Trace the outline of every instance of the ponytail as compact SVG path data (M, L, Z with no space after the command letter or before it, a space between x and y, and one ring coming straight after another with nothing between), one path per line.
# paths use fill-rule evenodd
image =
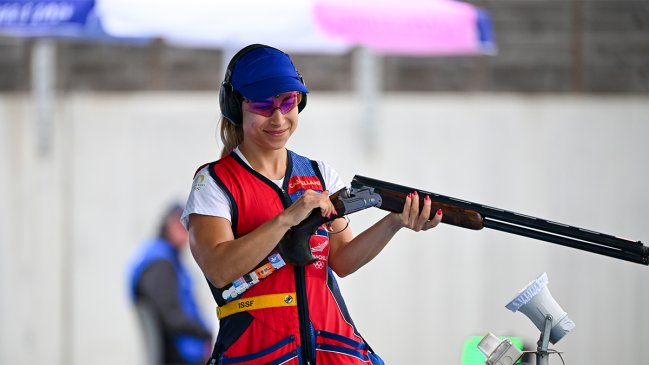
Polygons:
M243 142L243 131L241 126L236 126L224 117L222 117L220 121L220 134L221 140L223 144L223 148L221 153L221 157L224 157L231 153L235 148Z

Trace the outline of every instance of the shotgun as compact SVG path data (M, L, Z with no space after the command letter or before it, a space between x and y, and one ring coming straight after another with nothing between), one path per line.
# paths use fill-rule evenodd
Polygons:
M396 213L402 212L406 196L417 190L421 212L425 195L431 198L431 213L441 208L443 212L442 223L474 230L489 228L607 256L644 265L649 265L649 247L645 246L639 241L635 241L505 210L392 183L357 175L351 181L351 187L342 189L331 196L331 200L338 214L329 218L322 217L319 208L314 210L304 221L290 229L278 244L278 251L286 262L298 266L304 266L316 261L311 252L309 238L319 226L340 217L373 207Z

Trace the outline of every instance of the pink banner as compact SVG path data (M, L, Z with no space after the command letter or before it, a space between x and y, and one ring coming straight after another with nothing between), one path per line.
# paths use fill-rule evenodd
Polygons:
M328 34L358 45L362 45L383 53L422 55L466 54L482 53L477 12L473 5L450 0L406 0L398 1L378 0L374 1L364 0L315 0L314 16L319 26Z

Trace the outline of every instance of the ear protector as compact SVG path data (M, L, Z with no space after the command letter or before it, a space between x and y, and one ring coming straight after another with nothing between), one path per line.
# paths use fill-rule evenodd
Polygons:
M236 126L241 126L243 122L242 115L242 108L243 96L235 89L231 82L232 78L232 73L238 60L251 51L260 48L269 48L276 49L276 48L261 44L254 44L247 46L236 53L230 61L226 70L224 80L221 85L219 95L219 102L222 115L229 121ZM302 97L300 102L298 105L298 112L302 111L306 105L307 99L307 94L302 92ZM301 83L305 84L301 74L296 70L296 72L299 77Z

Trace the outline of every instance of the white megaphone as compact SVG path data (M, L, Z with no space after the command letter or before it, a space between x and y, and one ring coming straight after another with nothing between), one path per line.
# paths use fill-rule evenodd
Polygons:
M512 300L505 307L514 312L519 311L526 315L542 333L546 332L546 326L550 326L549 340L553 345L561 339L575 327L574 323L554 299L547 287L548 281L547 274L544 272L535 280L531 282Z

